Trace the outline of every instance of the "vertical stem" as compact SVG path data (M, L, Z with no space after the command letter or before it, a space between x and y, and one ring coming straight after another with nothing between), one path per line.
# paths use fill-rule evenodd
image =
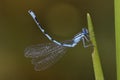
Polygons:
M95 76L95 80L104 80L103 72L102 69L100 60L98 52L98 50L95 38L93 27L92 21L89 13L87 13L88 27L89 31L90 39L94 47L93 46L94 50L93 48L92 58L94 71Z
M116 66L117 76L117 80L120 80L120 0L114 0L114 3L115 7L114 5L115 11L115 30L116 44Z

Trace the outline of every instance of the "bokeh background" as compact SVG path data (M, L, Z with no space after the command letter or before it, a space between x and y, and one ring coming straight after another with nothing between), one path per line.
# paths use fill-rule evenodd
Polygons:
M83 27L87 27L86 13L89 12L91 15L93 22L97 41L102 65L104 73L105 79L106 80L116 80L115 56L115 46L114 25L114 11L113 0L34 0L36 1L27 0L23 1L19 0L0 0L0 80L94 80L94 73L92 64L92 60L91 56L92 48L83 48L83 47L82 43L79 43L76 47L68 49L68 50L61 60L56 63L55 65L50 68L46 70L41 72L37 72L34 70L34 66L32 65L30 61L32 59L28 59L24 57L24 49L28 46L37 44L50 42L42 33L38 28L28 13L28 10L31 9L35 12L41 24L50 35L55 39L60 41L68 39L71 39L76 33L80 32Z

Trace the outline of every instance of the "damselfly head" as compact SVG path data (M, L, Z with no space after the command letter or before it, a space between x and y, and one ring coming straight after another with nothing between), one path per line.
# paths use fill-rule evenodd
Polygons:
M83 34L88 35L88 29L84 28L83 27L82 32Z

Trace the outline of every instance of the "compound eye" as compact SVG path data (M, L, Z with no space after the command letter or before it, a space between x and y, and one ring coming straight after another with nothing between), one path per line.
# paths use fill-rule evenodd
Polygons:
M82 31L84 34L88 34L88 30L85 28L83 28Z

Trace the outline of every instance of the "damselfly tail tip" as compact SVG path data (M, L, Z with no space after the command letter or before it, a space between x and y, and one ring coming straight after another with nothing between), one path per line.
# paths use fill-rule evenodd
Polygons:
M31 8L29 11L28 9L28 13L31 13L32 12Z
M28 12L32 17L34 20L36 17L35 13L31 10L28 11Z

